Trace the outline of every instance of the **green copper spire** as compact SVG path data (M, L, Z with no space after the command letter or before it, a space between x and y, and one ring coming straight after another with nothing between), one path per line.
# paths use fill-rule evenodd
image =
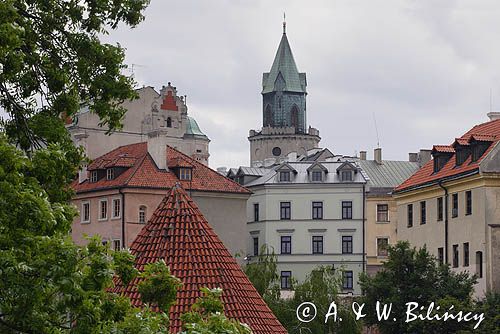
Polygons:
M306 78L305 73L299 73L286 35L286 22L283 22L283 34L271 69L269 73L263 73L263 87L262 94L269 93L278 90L291 92L306 93ZM281 84L277 85L277 80L280 75L280 73L285 85Z

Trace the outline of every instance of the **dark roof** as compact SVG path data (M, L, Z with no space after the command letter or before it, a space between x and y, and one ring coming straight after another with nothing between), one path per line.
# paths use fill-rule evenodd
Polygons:
M170 332L177 334L181 329L180 315L189 311L192 304L201 296L200 288L205 287L223 289L222 299L225 307L225 313L228 317L249 325L255 334L262 334L287 333L285 329L278 321L234 259L210 226L196 205L182 188L175 186L169 192L157 208L150 219L137 236L130 248L131 253L135 256L135 267L142 272L145 265L163 260L169 267L172 274L183 282L177 293L176 302L169 310L170 326ZM136 278L127 286L123 286L119 280L115 278L115 286L111 291L129 297L133 305L138 307L143 306L137 288L140 278Z
M372 192L374 188L390 188L392 189L396 187L404 181L419 169L418 162L400 161L393 161L385 160L380 164L373 160L359 160L358 163L361 168L361 172L367 177L367 185Z

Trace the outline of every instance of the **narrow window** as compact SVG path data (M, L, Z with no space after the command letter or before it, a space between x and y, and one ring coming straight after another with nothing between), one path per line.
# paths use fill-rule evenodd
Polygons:
M146 207L144 206L140 206L139 209L139 223L145 223L146 221Z
M259 254L259 239L258 237L254 237L253 240L253 254L254 256L258 256Z
M254 222L258 222L259 220L259 203L254 203Z
M172 126L172 121L171 117L168 117L166 121L166 126L169 128L173 127Z
M463 243L463 266L468 267L469 265L469 243L467 242L465 243Z
M121 248L121 240L117 239L113 240L113 248L115 251L119 251Z
M341 171L341 181L346 182L351 181L353 180L352 175L352 171Z
M291 236L281 236L281 254L291 254Z
M467 191L465 192L466 202L466 215L471 215L472 213L472 193L471 191Z
M351 236L342 236L342 254L352 254L353 252L353 237Z
M443 219L443 197L439 197L438 199L437 197L437 221L442 221Z
M100 200L99 205L100 203L100 209L99 220L106 220L107 218L107 200Z
M408 204L407 207L407 227L412 227L413 225L413 204Z
M445 248L442 247L438 248L438 260L440 264L443 264L444 262L444 249Z
M427 202L424 201L420 202L421 219L420 223L421 225L426 224L426 203Z
M312 202L312 219L323 219L323 202Z
M109 180L110 180L114 179L114 169L112 168L108 168L106 171L106 179Z
M192 176L192 173L190 168L180 168L179 173L179 179L182 180L191 180Z
M342 219L352 219L352 201L342 201Z
M290 182L291 178L290 180L290 171L281 171L279 174L279 178L280 182Z
M291 288L291 271L281 271L281 289L286 290L292 289Z
M483 277L483 258L482 253L481 251L477 251L476 254L476 273L479 279Z
M388 210L388 204L377 204L377 222L387 222L389 221Z
M82 204L82 223L86 223L90 222L90 204L89 202L85 202L83 203Z
M119 199L113 199L113 209L112 214L113 212L112 218L120 218L121 214L121 200Z
M283 220L290 220L291 218L291 203L289 202L281 202L280 205L280 219Z
M314 182L321 182L322 180L323 173L322 171L318 171L314 170L316 171L312 171L312 175L311 175L313 183Z
M91 183L94 183L98 181L98 173L95 169L94 171L91 171L91 175L90 180Z
M380 257L387 257L388 255L388 238L377 238L377 256Z
M454 218L458 216L458 193L454 193L456 194L452 194L452 218Z
M459 266L459 254L458 245L453 245L453 267L456 268Z
M323 236L313 236L312 239L312 253L315 254L323 254Z
M353 271L344 271L343 274L343 289L348 290L352 290L353 288Z

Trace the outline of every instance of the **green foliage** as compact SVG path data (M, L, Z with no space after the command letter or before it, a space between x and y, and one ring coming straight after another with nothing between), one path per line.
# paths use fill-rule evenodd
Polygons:
M158 306L160 310L167 312L176 299L177 288L181 285L180 280L171 275L169 269L163 260L158 262L146 265L143 272L139 275L143 280L138 285L138 290L144 303L150 304Z
M134 266L134 256L127 250L122 250L120 251L116 251L113 253L114 269L115 272L118 276L123 284L126 286L135 278L137 277L138 273L137 269Z
M192 307L190 312L184 314L180 317L183 323L183 329L182 334L251 334L252 332L249 326L227 318L224 314L224 307L221 300L222 290L217 288L213 289L203 288L201 290L203 294Z
M451 321L441 324L441 327L431 326L431 328L423 321L416 320L405 324L406 302L416 302L427 307L432 301L448 305L451 299L454 302L460 301L460 306L466 309L470 307L472 302L471 297L476 278L470 276L466 273L453 273L448 266L438 264L435 258L430 255L425 248L420 249L410 248L409 242L400 242L396 245L389 248L389 256L382 269L375 276L361 275L360 283L364 292L362 302L366 303L365 310L375 310L376 301L386 304L392 303L392 314L396 316L397 321L378 321L375 312L368 312L365 321L371 325L376 324L382 333L436 333L453 332L457 329ZM466 324L461 327L467 329Z
M484 313L485 320L483 321L477 329L473 331L474 333L487 334L500 334L500 293L498 292L486 294L485 298L477 302L476 306L474 310L477 313Z
M262 245L261 249L256 261L250 263L246 266L244 271L256 289L263 298L267 292L268 294L273 284L276 284L279 278L277 271L277 258L275 254L274 250L270 249L267 245Z

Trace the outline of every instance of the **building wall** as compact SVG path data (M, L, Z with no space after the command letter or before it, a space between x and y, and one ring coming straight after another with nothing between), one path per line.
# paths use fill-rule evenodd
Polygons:
M363 269L362 263L363 259L362 253L363 245L362 232L363 190L362 185L310 185L281 186L271 185L250 188L254 193L247 202L247 238L248 254L253 256L253 237L259 237L259 247L265 244L273 248L277 256L279 272L284 271L291 271L293 277L299 281L303 281L309 272L316 267L322 265L353 271L353 294L361 294L358 282L358 275ZM342 219L341 201L353 201L353 219ZM280 220L280 204L283 200L291 202L291 220ZM313 220L312 215L312 201L323 201L323 219ZM323 254L312 254L312 236L323 236ZM342 254L342 236L353 236L353 254ZM281 236L291 236L292 241L291 254L281 254ZM254 203L259 203L259 222L254 222Z
M489 182L477 175L444 184L449 189L448 210L448 239L448 262L453 265L453 245L458 245L459 255L458 267L451 269L455 271L467 271L472 274L476 273L479 265L476 261L476 251L482 252L483 278L478 278L478 282L475 286L475 296L483 296L485 292L491 288L491 284L486 282L493 282L494 272L498 272L498 260L490 257L495 250L487 250L492 242L487 234L492 230L488 227L490 221L500 221L499 205L500 191L498 180L495 187L486 186ZM445 247L445 217L443 212L443 221L437 221L437 198L442 196L444 202L444 191L436 186L396 195L398 215L398 240L408 240L413 246L420 247L425 245L431 254L438 257L438 247ZM472 215L465 215L465 191L472 191ZM427 208L427 221L425 225L421 225L420 202L425 200ZM452 197L454 193L458 193L458 217L452 218ZM407 226L407 212L408 204L413 204L414 219L412 228ZM464 267L464 249L463 244L469 242L469 265ZM493 249L498 245L493 240ZM498 235L494 231L493 238ZM443 211L445 206L443 201Z
M243 237L246 233L246 216L245 212L246 202L249 195L225 193L206 193L192 191L192 197L209 223L228 249L233 255L246 249L246 241ZM72 238L76 243L81 245L86 243L84 234L91 236L97 234L101 236L103 240L122 240L122 218L111 219L112 198L120 198L121 194L116 190L110 190L79 194L72 201L80 213L83 202L89 201L91 205L91 218L90 223L81 223L81 217L77 215L72 226ZM147 222L167 193L167 190L153 189L123 188L125 199L125 236L128 248L145 224L139 223L139 206L146 206L146 220ZM98 220L99 199L108 199L108 220Z

